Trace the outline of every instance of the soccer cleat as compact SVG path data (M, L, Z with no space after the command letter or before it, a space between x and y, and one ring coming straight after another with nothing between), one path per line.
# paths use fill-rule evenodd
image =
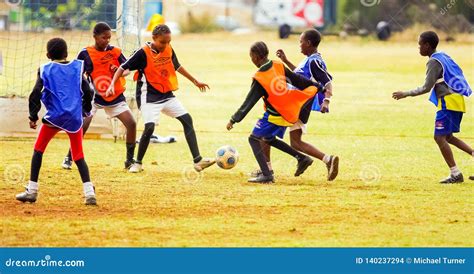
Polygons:
M72 168L72 161L69 157L65 157L62 163L62 168L67 170L71 170Z
M311 165L312 165L313 161L309 156L305 156L303 159L299 160L297 165L297 169L294 175L296 177L297 177L304 173L305 170Z
M329 162L326 165L328 171L327 180L330 181L334 180L337 177L338 173L339 158L340 157L331 155L330 158Z
M125 169L130 169L133 164L135 163L134 159L130 159L132 160L126 160L124 163Z
M262 172L260 169L257 169L255 170L250 173L249 172L249 176L254 177L256 177L264 174ZM274 175L274 171L272 170L270 170L271 174Z
M460 183L464 182L464 179L462 173L459 173L461 174L455 176L451 175L447 178L439 182L439 183L444 184L449 184Z
M23 202L23 203L27 202L32 203L36 202L38 193L28 193L28 190L26 190L26 191L16 195L16 199L19 201Z
M96 196L94 195L90 195L85 197L85 201L84 204L87 205L97 205L97 203Z
M138 173L143 171L142 164L140 163L134 162L136 163L133 163L130 167L128 172L131 173Z
M216 161L215 159L207 158L202 158L199 162L194 164L194 169L198 172L200 172L205 169L213 165Z
M469 178L470 180L474 180L474 176L470 176Z
M274 176L272 175L266 176L262 174L255 177L248 179L248 182L252 183L269 184L274 183Z

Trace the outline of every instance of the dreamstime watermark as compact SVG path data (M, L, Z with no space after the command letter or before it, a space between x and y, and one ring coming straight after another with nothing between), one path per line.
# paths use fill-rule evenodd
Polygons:
M376 183L380 180L381 176L381 174L380 169L375 165L371 164L367 164L362 166L360 171L359 173L359 177L363 182L368 184L372 183Z
M202 172L197 172L193 167L187 166L188 167L184 167L182 171L182 179L185 183L196 184L194 183L199 183L202 179L204 175L204 173Z
M47 255L43 258L45 259L33 260L15 260L11 258L5 260L5 266L8 267L64 267L85 267L85 261L83 260L51 260L51 255Z
M289 90L288 85L291 85L291 83L290 79L282 75L280 76L275 76L272 80L270 84L270 88L272 93L277 96L282 96L288 93Z
M458 0L451 0L450 2L445 5L445 6L440 9L440 13L441 15L445 15L450 9L456 5L457 1ZM469 2L468 0L467 2Z
M7 183L12 184L16 184L21 183L24 181L26 174L25 168L22 165L18 164L10 164L12 165L7 165L4 171L4 181Z
M360 0L360 2L363 6L368 7L372 7L376 5L379 5L381 1L382 0Z

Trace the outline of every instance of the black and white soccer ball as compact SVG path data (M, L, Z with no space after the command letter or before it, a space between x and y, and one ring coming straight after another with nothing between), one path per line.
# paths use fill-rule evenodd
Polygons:
M219 167L223 169L230 169L234 167L237 163L239 159L239 155L237 150L231 146L227 145L220 147L216 152L216 162Z

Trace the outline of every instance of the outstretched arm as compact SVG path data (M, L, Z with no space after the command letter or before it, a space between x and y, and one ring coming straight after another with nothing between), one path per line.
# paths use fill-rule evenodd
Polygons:
M282 62L286 64L289 69L293 71L296 67L296 66L289 61L286 56L286 55L282 49L278 49L276 53L277 57L281 59Z
M200 89L201 92L205 92L206 90L207 89L205 88L210 89L208 85L208 84L201 82L196 79L182 66L180 66L177 70L179 73L185 77L190 81L196 86Z
M391 97L397 100L405 98L409 96L416 96L424 94L429 92L435 85L438 78L442 73L443 69L440 63L434 59L430 59L427 64L427 71L425 81L423 85L413 90L407 91L406 92L400 91L394 92Z
M258 101L261 98L266 95L266 93L262 86L257 82L257 81L253 80L251 88L244 102L231 118L226 127L228 131L229 130L233 129L233 124L237 123L243 120L248 113L254 106Z

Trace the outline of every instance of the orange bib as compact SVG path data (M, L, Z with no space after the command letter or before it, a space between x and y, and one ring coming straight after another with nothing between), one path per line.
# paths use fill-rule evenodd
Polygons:
M86 48L86 49L91 59L93 65L93 69L90 75L93 81L95 89L104 100L110 102L117 98L119 96L125 91L125 87L126 81L124 77L120 77L118 81L114 85L115 94L109 97L105 97L105 93L109 86L114 75L114 73L111 69L112 64L118 68L120 65L119 61L118 61L121 54L121 50L115 46L113 49L105 51L100 51L96 50L94 46L90 46Z
M147 58L147 64L144 70L144 72L147 82L152 85L154 89L162 93L165 93L177 90L178 88L178 81L175 69L172 60L172 48L169 44L163 52L157 53L153 52L150 47L146 45L143 48L146 54Z
M293 124L298 121L301 109L306 102L313 97L314 97L318 90L315 86L310 86L303 90L299 90L289 85L285 75L284 65L280 62L276 61L272 61L272 67L266 71L259 71L254 74L254 79L259 82L268 94L267 100L286 121Z

